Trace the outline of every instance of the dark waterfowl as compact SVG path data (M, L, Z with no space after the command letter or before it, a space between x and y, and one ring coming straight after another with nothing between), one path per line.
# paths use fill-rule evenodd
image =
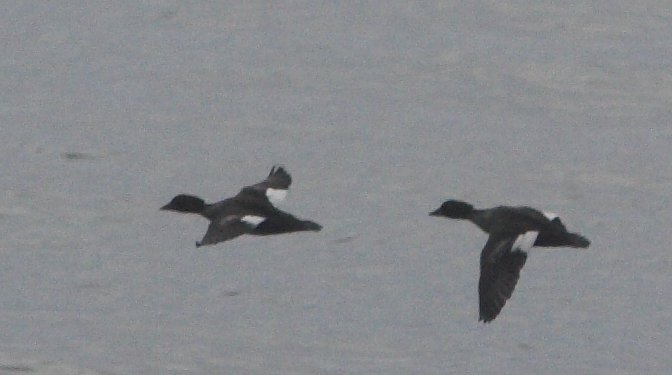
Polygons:
M429 215L468 220L490 235L487 242L481 253L479 288L479 321L489 322L496 318L507 301L511 296L519 278L520 271L526 262L528 250L532 247L564 247L587 248L591 242L577 233L568 232L566 228L557 215L539 211L529 207L517 207L501 206L488 209L475 209L471 204L449 199Z
M202 198L181 193L160 209L186 213L191 213L203 216L211 221L206 233L201 241L195 243L197 247L214 244L232 239L243 234L266 235L303 231L318 231L322 229L321 225L311 221L299 219L290 214L278 209L274 205L284 199L291 183L291 177L282 166L274 166L266 179L256 184L242 188L236 196L211 204L206 204Z

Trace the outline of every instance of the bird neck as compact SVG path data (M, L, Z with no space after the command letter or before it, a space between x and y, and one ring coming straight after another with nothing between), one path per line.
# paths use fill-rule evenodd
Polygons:
M491 218L492 214L486 210L482 210L474 209L467 218L469 220L476 225L482 230L487 233L489 233L490 226L491 222Z

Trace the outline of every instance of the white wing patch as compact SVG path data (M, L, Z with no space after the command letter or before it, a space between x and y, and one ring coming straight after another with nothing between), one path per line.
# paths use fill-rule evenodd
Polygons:
M551 212L542 212L547 219L551 221L554 219L560 217L556 214Z
M256 227L264 221L267 219L264 217L252 215L246 215L240 218L242 222L251 226L254 228Z
M512 246L512 250L518 249L525 252L529 250L533 245L539 233L540 232L534 231L529 231L525 233L518 236L514 242Z
M287 189L279 189L267 188L266 191L266 196L270 202L274 205L284 200L287 194Z

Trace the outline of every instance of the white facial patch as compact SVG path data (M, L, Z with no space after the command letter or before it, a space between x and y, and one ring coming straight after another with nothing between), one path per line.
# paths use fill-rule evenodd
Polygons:
M556 214L551 212L542 212L546 218L551 221L554 219L560 217Z
M287 194L287 189L279 189L267 188L266 191L266 195L269 201L274 205L284 200Z
M520 235L519 235L513 243L512 250L518 249L525 252L529 250L534 244L539 233L540 232L534 231L529 231L525 233Z
M240 220L244 223L254 228L258 226L261 223L267 219L264 217L257 216L251 215L246 215L240 218Z

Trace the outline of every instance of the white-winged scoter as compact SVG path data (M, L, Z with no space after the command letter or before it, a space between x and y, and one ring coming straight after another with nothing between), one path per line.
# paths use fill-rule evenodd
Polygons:
M518 280L520 272L527 258L527 252L532 246L545 247L564 247L587 248L591 242L577 233L568 232L566 228L557 215L539 211L529 207L519 207L501 206L488 209L476 209L470 204L460 201L448 200L429 215L442 216L455 219L468 219L490 236L481 253L480 264L479 295L479 321L489 322L496 318L507 301L511 296Z
M211 204L206 204L203 199L191 195L183 194L178 195L160 209L186 213L193 213L203 216L211 221L206 233L200 242L196 242L196 247L214 244L232 239L243 234L262 235L267 235L301 231L320 231L323 226L311 221L298 219L292 215L276 208L274 204L284 199L291 183L291 177L282 166L273 166L267 178L259 183L242 188L236 196Z

